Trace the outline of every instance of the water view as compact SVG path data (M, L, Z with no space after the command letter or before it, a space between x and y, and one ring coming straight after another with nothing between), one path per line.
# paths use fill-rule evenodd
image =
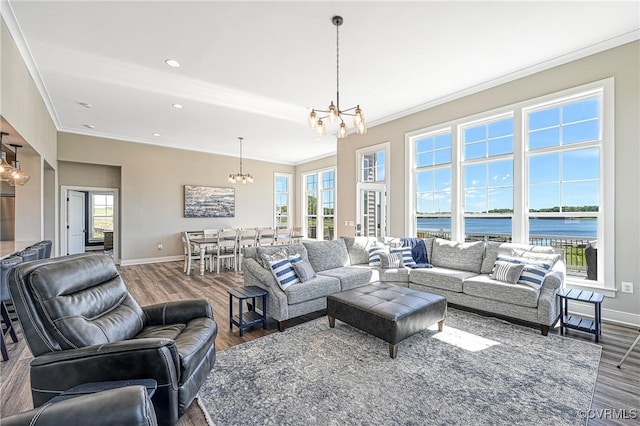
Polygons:
M564 218L533 218L529 220L529 232L531 237L540 236L551 236L562 237L595 239L597 234L597 220L592 219ZM487 235L504 234L511 234L512 230L512 222L510 218L467 218L465 221L465 232L468 234L483 234ZM442 232L449 233L451 229L451 222L450 218L417 218L417 225L418 231Z

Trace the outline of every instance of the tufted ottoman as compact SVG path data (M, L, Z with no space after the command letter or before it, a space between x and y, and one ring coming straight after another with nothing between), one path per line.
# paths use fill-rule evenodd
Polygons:
M335 318L381 339L389 343L389 356L396 359L398 343L416 333L426 329L437 322L439 331L442 331L447 311L447 301L445 297L413 289L402 287L387 283L373 283L364 286L332 294L327 297L327 312L330 328L335 327Z

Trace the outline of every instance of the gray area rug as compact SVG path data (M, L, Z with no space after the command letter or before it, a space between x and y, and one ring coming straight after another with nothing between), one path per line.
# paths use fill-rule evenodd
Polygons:
M596 345L555 335L541 336L538 330L450 308L444 331L439 333L436 327L417 334L400 343L396 360L389 358L387 344L339 321L332 330L325 317L217 353L217 364L198 394L214 425L543 425L576 425L585 423L578 413L590 408L602 348Z

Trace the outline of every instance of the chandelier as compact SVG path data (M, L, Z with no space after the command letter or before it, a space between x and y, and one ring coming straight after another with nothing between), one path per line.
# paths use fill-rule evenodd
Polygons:
M1 151L0 158L0 181L8 181L10 186L21 186L29 182L30 176L23 172L19 161L17 155L18 148L22 148L22 145L14 144L8 144L13 147L15 151L15 160L11 166L6 160L6 153ZM2 138L10 134L4 132L0 132L0 148L2 145Z
M245 185L247 182L252 183L254 180L250 173L243 174L242 163L242 147L243 137L238 137L240 144L240 168L239 173L234 174L230 174L228 179L230 183L237 183L241 182Z
M312 109L308 118L308 123L311 128L316 130L317 136L324 136L326 129L325 120L327 119L332 122L340 121L337 133L338 138L346 138L348 131L347 126L342 116L349 116L353 117L353 122L356 128L356 133L361 134L366 133L366 127L363 115L359 105L343 110L340 108L339 85L339 28L343 22L342 16L334 16L331 21L336 28L336 100L335 105L332 100L327 110Z

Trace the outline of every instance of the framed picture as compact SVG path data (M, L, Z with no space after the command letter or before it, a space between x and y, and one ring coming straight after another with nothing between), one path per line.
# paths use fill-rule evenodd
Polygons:
M184 185L184 217L189 218L212 217L235 217L235 188L229 188L189 185Z

